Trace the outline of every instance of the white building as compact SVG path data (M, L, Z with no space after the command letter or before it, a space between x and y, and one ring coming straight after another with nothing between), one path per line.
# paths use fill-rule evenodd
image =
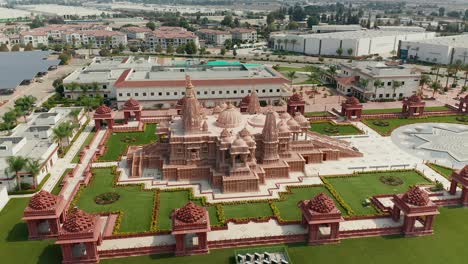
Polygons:
M468 64L468 35L459 35L457 36L437 37L437 38L415 41L402 41L400 48L400 58L404 60L413 60L441 64L453 64L460 60L464 64Z
M337 32L354 31L358 31L363 29L361 25L315 25L311 27L311 32L316 33L326 33Z
M160 64L156 58L140 59L130 58L115 58L113 62L103 58L82 69L76 71L64 79L66 97L76 97L83 92L79 89L72 91L68 88L71 83L90 84L94 82L98 84L100 88L98 92L104 94L104 97L116 98L119 107L130 98L137 99L145 108L172 107L182 97L185 91L185 78L186 74L190 75L192 82L197 88L197 97L208 107L227 101L239 102L255 88L261 101L265 103L276 103L281 99L292 95L287 86L289 81L279 73L268 67L258 64L244 64L237 62L214 61L206 63L198 61L171 60L167 63ZM87 94L94 94L91 90Z
M239 28L235 28L230 30L232 37L233 40L239 40L243 42L256 42L258 38L257 35L257 31L254 29Z
M184 28L178 27L161 27L156 30L146 34L145 37L145 42L147 46L150 50L154 51L159 44L163 49L167 49L167 46L170 45L175 49L180 45L185 45L190 42L194 42L197 47L199 47L199 38L192 32L188 31Z
M120 31L126 33L128 39L145 39L146 32L147 33L153 32L152 31L152 30L148 28L144 27L123 27L125 28L121 28Z
M16 186L16 181L14 173L9 171L7 160L9 156L20 156L28 158L40 160L42 164L40 174L36 176L38 185L44 179L58 159L58 145L53 139L53 134L52 130L61 123L67 121L74 121L70 114L72 110L78 108L65 108L57 107L45 113L33 113L29 118L27 123L21 123L15 128L10 136L4 136L0 137L0 173L0 186L6 186L8 190L14 190ZM34 179L28 171L20 171L21 182L32 184ZM79 123L82 126L87 120L83 110L78 117Z
M382 31L391 31L408 32L425 32L426 30L425 28L417 26L378 26L377 28Z
M5 186L1 186L0 184L0 213L4 207L5 207L9 200L8 192L7 191L7 187Z
M218 30L206 29L201 29L197 32L198 36L208 44L212 44L217 45L219 46L224 45L225 41L229 39L230 41L232 38L232 36L230 32Z
M20 33L20 43L26 45L30 43L31 43L33 47L37 47L41 45L47 46L49 42L48 38L48 34L47 32L39 31L26 31Z
M400 65L394 62L357 61L350 63L340 63L341 69L336 78L337 88L342 94L351 95L361 99L372 100L387 100L392 99L396 100L413 95L419 87L419 82L421 77L421 73L410 66L406 65ZM375 85L377 80L381 81L380 85Z
M278 34L271 37L274 43L274 50L284 50L302 53L308 55L338 56L337 50L341 49L343 56L364 56L373 54L386 55L390 55L393 51L397 52L399 43L401 41L429 39L435 37L435 32L406 32L390 31L368 30L361 31L339 32L333 33L297 35L291 34Z

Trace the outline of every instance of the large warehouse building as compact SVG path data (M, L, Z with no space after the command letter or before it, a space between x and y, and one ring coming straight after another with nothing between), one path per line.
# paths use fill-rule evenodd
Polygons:
M415 41L402 41L400 49L400 58L404 60L414 60L442 64L453 64L459 61L464 64L468 63L468 35L460 35L456 36L451 36Z
M398 51L399 41L421 40L435 38L435 32L414 32L392 31L368 30L361 31L356 31L316 34L308 34L304 35L292 34L279 34L272 36L275 50L283 50L301 53L308 55L337 55L340 48L343 56L364 56L373 54L388 55L394 51Z
M288 86L289 80L271 68L260 64L248 64L236 62L216 61L203 62L199 61L184 61L186 60L164 62L158 61L153 58L143 59L137 59L133 57L108 59L104 58L99 58L90 65L74 72L64 79L66 97L74 98L83 93L81 86L97 86L99 89L86 89L88 94L98 93L107 98L116 98L119 107L125 103L128 99L133 98L137 100L146 108L173 107L184 94L185 90L185 81L186 75L190 76L193 84L197 87L197 98L203 102L206 107L211 107L226 101L238 103L255 89L262 103L274 104L283 98L289 97L291 92Z

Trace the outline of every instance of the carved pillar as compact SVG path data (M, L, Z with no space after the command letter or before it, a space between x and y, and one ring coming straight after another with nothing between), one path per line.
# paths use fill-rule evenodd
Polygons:
M73 258L72 253L72 244L67 244L65 245L61 245L62 255L62 263L68 263L72 262Z
M48 221L51 235L58 235L59 229L59 220L57 219L49 219Z
M114 125L114 120L112 119L108 119L106 120L107 122L109 130L110 129L112 129Z
M468 188L464 187L462 189L461 199L461 203L464 205L468 205Z
M86 248L86 258L90 260L98 259L98 256L96 244L93 242L89 242L85 244Z
M137 121L140 121L141 119L141 111L135 111L135 117Z
M126 111L124 111L124 120L125 124L128 124L128 122L130 118L130 112Z
M310 225L309 228L309 243L312 243L317 241L319 236L319 226L317 225Z
M395 221L399 221L400 217L400 209L396 206L394 206L392 212L392 219Z
M331 223L330 230L330 239L337 239L339 236L339 223L333 223L332 225Z
M451 183L449 192L452 196L453 195L456 193L457 183L456 181L452 180Z
M207 244L207 233L198 233L197 235L198 237L199 249L203 250L207 250L208 249Z
M177 234L179 235L175 235L176 243L176 254L179 254L184 252L185 250L185 240L184 242L185 235L183 234Z
M95 126L96 130L99 130L101 127L101 120L95 119Z
M38 221L30 220L31 221L27 221L28 230L29 234L29 239L33 239L38 237Z
M415 217L411 217L405 216L404 224L403 227L403 231L405 234L410 233L414 231L415 219L416 221Z
M424 225L424 230L427 231L428 231L432 230L433 226L433 222L435 217L435 215L430 215L432 216L426 216L426 219Z

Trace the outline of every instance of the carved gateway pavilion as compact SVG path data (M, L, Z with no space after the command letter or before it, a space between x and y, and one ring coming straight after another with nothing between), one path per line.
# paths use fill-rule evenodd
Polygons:
M269 179L280 178L288 178L290 172L303 171L306 163L315 163L347 157L358 157L363 155L351 147L348 143L309 131L310 122L299 112L292 116L286 112L280 113L274 112L271 108L262 112L255 89L249 97L248 104L244 113L230 103L217 106L210 111L204 109L195 96L194 88L187 76L186 94L180 102L180 114L167 123L161 123L158 128L158 141L149 145L129 147L127 155L127 165L131 177L142 177L144 170L161 169L163 180L171 181L188 180L208 180L213 188L217 188L224 192L250 192L259 190L259 186Z

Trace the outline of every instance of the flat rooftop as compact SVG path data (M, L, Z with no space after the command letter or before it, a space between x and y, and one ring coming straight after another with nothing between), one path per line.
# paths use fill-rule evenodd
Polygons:
M465 35L461 35L442 37L438 37L431 39L415 41L409 41L407 42L416 43L427 44L438 45L454 47L464 48L468 48L468 34L463 34Z
M406 35L417 34L421 34L424 32L419 32L397 31L391 31L369 30L360 30L356 31L335 32L329 33L313 34L309 34L297 35L307 39L356 39L369 38L382 37L391 36ZM278 34L274 37L286 37L290 34Z
M0 52L0 89L14 89L25 80L33 80L37 74L41 72L47 72L51 66L58 66L60 62L59 60L48 60L49 52L47 51L28 51L24 52Z
M415 67L405 65L389 65L384 62L368 61L354 61L351 63L341 63L342 67L343 66L349 67L357 69L363 73L374 76L382 76L380 77L389 76L413 76L417 77L421 74L413 68Z

